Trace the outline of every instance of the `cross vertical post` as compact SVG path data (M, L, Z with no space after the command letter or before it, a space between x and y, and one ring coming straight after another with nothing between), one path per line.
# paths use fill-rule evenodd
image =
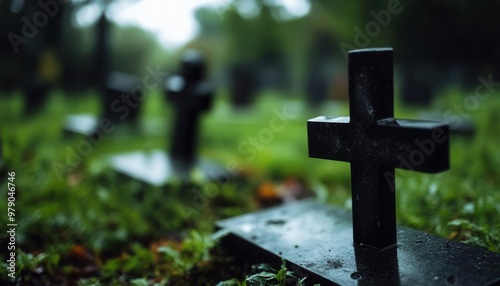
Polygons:
M384 175L394 177L394 167L381 168L363 156L351 160L351 177L354 243L376 245L381 243L389 247L396 244L396 212L395 207L394 180L384 180ZM349 97L350 119L354 129L359 130L370 128L378 120L393 117L393 55L392 50L379 49L375 57L372 53L360 52L350 52L349 57ZM358 148L363 148L366 138L360 136L359 140L352 142L360 144Z

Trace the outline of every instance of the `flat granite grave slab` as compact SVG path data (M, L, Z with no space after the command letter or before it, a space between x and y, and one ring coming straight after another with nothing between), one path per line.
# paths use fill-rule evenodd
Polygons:
M155 150L148 152L141 151L125 153L109 157L108 160L114 170L135 179L154 186L162 186L173 180L188 180L187 175L183 172L176 171L173 160L165 151L159 150ZM197 160L194 165L193 170L201 172L203 179L210 180L224 180L228 173L215 163L206 159L202 158Z
M73 114L75 115L70 115L66 117L64 124L64 130L68 132L74 133L81 134L85 136L90 136L97 130L98 126L98 121L97 117L92 114Z
M420 231L400 226L397 227L398 242L396 247L382 251L372 248L354 245L352 239L352 217L350 211L336 208L311 200L306 200L216 222L216 227L230 231L223 244L234 252L249 256L263 251L273 257L282 257L290 264L288 268L308 276L306 283L314 282L323 285L500 285L500 255L479 247L445 239Z

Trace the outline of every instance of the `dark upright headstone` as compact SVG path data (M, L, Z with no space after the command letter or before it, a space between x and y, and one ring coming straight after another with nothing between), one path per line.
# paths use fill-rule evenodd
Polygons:
M109 74L109 23L106 15L106 11L110 0L101 0L96 2L100 6L101 12L96 24L92 61L92 84L99 94L101 98L102 107L101 110L101 118L107 117L112 120L114 124L118 123L118 113L111 110L111 105L116 96L113 92L108 89L108 83L112 75ZM64 124L64 131L69 135L80 134L86 136L94 136L99 124L99 118L92 114L74 114L67 117Z
M91 114L76 114L68 116L66 119L64 128L66 132L80 134L87 136L94 136L99 126L100 120L111 120L112 124L119 128L126 125L136 129L139 124L140 104L143 99L143 94L139 79L135 76L121 72L113 72L108 75L103 91L101 114L98 118Z
M330 84L329 83L329 79L326 75L324 70L325 70L321 64L311 64L310 72L307 78L306 89L307 97L307 101L309 105L313 107L317 107L321 105L328 97Z
M267 89L285 91L289 91L291 83L290 69L286 60L282 52L274 51L268 51L263 54L260 57L256 62L257 72L255 73L259 88L266 90Z
M410 106L429 106L438 93L443 91L445 87L451 83L449 73L449 69L443 68L442 66L438 67L415 62L413 61L402 66L402 74L401 91L403 103ZM459 114L455 114L447 117L463 117L460 125L454 124L450 124L450 131L458 135L473 135L475 131L475 127L472 120ZM424 120L444 120L443 112L428 112L418 117Z
M230 89L232 105L237 108L241 108L248 107L253 101L258 88L258 81L254 69L251 65L247 64L238 64L230 68L229 73Z
M2 19L5 27L10 30L7 32L21 33L23 41L16 41L9 40L10 36L5 37L8 43L7 61L2 63L2 68L9 72L9 80L23 90L24 100L24 114L29 117L44 109L46 105L50 90L59 77L58 67L60 63L58 51L62 43L63 20L67 14L67 5L62 5L56 14L51 16L49 21L44 21L39 19L33 19L33 22L38 23L37 20L43 22L43 28L37 24L31 23L31 27L27 24L22 27L17 23L23 23L27 21L27 16L37 18L41 9L39 3L32 1L6 1L8 5L13 5L5 10L10 16Z
M402 99L404 103L413 104L425 104L439 96L439 89L453 85L473 92L479 83L477 77L485 72L498 74L499 42L497 38L489 37L498 30L500 23L495 15L500 7L500 2L496 1L469 2L461 4L444 1L419 1L413 3L411 12L402 17L395 17L393 22L395 43L399 52L400 65L402 73L407 80L403 80L404 90ZM422 93L418 91L422 87L430 89L435 93ZM365 9L367 18L372 19L371 9ZM429 43L432 43L432 49L428 48ZM425 20L421 21L424 14L426 14ZM419 25L415 25L418 21Z
M416 64L415 65L411 64L413 65L407 67L403 67L402 88L402 95L403 103L412 106L428 106L431 102L437 87L433 83L433 79L429 78L429 76L422 67Z
M102 117L107 118L113 121L113 123L117 124L121 122L137 125L139 118L140 102L144 95L143 95L139 79L133 75L121 72L112 72L107 78L104 92L103 113Z
M106 78L108 74L109 70L109 47L108 42L109 32L109 23L106 16L106 10L108 6L108 0L99 1L101 8L101 14L96 25L95 42L93 62L93 73L95 84L100 91L104 91L106 83Z
M169 77L165 84L169 99L175 111L175 115L170 153L175 168L186 175L193 166L196 158L196 151L198 139L200 115L210 109L212 104L214 90L211 82L205 79L206 68L204 60L198 52L191 50L184 54L180 73Z
M331 88L331 84L333 77L333 72L331 68L332 64L333 52L336 46L335 41L330 32L327 32L322 30L318 30L313 35L310 50L308 54L308 59L309 63L305 89L306 89L307 99L307 103L312 107L319 107L329 96L332 92Z
M288 268L296 271L301 277L309 275L308 282L341 285L352 284L369 285L487 285L500 282L500 254L490 252L485 249L439 238L423 232L396 226L394 167L433 173L449 168L449 125L436 122L393 119L393 81L392 48L358 50L349 52L349 67L350 117L318 117L308 121L309 153L311 157L351 162L352 204L352 213L311 201L304 201L218 222L217 227L226 229L231 233L223 243L227 247L249 257L257 253L266 254L277 262L281 256L289 263Z
M38 79L34 79L25 86L24 89L25 100L24 105L24 114L30 116L41 110L45 105L47 100L49 89L48 85Z
M0 167L2 167L4 163L4 157L3 146L3 142L1 138L0 139Z

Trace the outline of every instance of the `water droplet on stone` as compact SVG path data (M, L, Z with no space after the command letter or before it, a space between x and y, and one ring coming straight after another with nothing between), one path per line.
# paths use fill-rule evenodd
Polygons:
M353 279L357 279L356 280L361 278L361 274L359 272L355 272L351 274L351 278Z

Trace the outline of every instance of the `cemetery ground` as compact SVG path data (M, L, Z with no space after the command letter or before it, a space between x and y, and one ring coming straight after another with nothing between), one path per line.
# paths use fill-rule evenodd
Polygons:
M226 181L203 182L195 172L194 182L188 185L174 182L164 187L153 187L115 173L103 159L109 155L128 151L166 149L169 143L171 110L160 93L150 93L141 112L144 126L139 134L120 130L104 135L101 143L82 136L65 134L62 129L67 114L95 112L99 104L97 95L91 92L67 98L60 92L53 92L44 112L26 117L22 113L22 100L19 92L1 97L0 110L3 152L1 166L2 178L7 178L8 172L15 172L15 190L16 252L15 274L18 285L169 285L284 285L309 285L307 279L299 280L294 272L282 265L267 265L268 261L245 262L243 257L232 257L221 248L218 242L223 233L214 233L214 221L246 213L288 200L310 196L343 208L350 208L350 177L349 164L309 158L307 152L306 120L321 115L348 116L348 103L327 104L320 110L309 110L297 99L270 92L261 95L251 111L233 111L223 93L219 95L212 112L204 117L200 136L201 154L219 163L233 173ZM433 175L400 170L396 171L398 223L444 237L481 246L500 253L500 151L498 147L500 140L500 99L491 96L474 109L463 109L454 122L470 117L478 127L474 136L451 135L451 167L449 171ZM8 233L4 231L7 219L7 200L3 198L0 208L2 226L0 279L8 281ZM432 106L443 114L456 104L464 103L465 92L449 89ZM405 108L396 103L395 118L417 118L418 110ZM8 180L2 180L0 194L7 199Z

